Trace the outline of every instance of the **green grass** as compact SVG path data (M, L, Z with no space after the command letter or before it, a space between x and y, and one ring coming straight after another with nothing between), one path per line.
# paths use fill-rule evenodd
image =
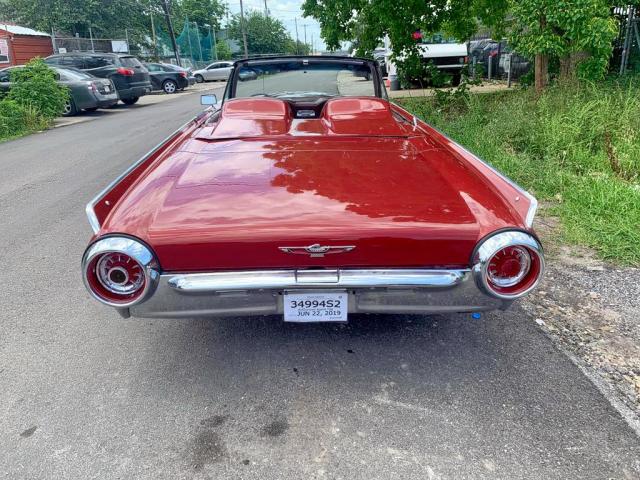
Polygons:
M626 265L640 265L640 82L622 84L607 82L597 85L553 87L538 98L532 90L516 90L494 94L479 94L445 103L435 98L412 98L399 101L406 108L449 135L537 196L547 206L546 211L561 220L561 234L564 241L594 248L602 258Z
M47 128L50 124L51 120L42 116L33 106L23 106L12 100L6 99L0 99L0 142L12 139Z

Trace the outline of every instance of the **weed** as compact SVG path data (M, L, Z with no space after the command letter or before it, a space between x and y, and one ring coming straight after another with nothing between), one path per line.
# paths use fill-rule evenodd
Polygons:
M551 213L560 217L563 237L566 241L593 247L605 258L625 264L640 265L640 113L640 82L619 83L611 81L597 84L581 84L553 87L539 97L527 89L489 94L467 94L464 102L450 102L445 109L438 97L404 99L400 101L405 107L443 131L515 180L550 205Z

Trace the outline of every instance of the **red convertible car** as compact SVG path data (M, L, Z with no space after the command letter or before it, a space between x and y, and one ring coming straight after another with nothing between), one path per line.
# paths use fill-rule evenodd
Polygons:
M505 307L534 288L544 271L543 249L531 227L538 203L531 195L449 138L389 101L376 63L365 59L334 57L279 57L236 61L222 101L204 95L211 106L138 161L88 204L87 212L94 235L82 259L84 284L95 299L116 309L124 316L174 318L179 317L283 314L285 321L346 321L350 313L412 313L480 312Z

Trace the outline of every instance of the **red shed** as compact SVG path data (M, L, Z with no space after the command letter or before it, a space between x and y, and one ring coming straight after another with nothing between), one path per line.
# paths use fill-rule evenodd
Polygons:
M14 65L21 65L26 63L34 57L45 57L53 54L52 41L50 35L28 28L15 25L0 23L0 69Z

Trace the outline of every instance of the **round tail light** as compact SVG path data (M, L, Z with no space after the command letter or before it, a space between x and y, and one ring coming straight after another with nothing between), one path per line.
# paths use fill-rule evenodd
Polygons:
M542 276L544 268L544 259L541 244L532 236L522 231L509 231L496 234L483 241L476 250L474 258L474 272L477 282L485 292L493 296L504 299L515 299L532 290L537 284Z
M86 286L92 295L101 302L112 306L127 307L146 300L156 287L159 276L159 269L155 258L150 249L140 242L130 238L118 237L106 237L90 245L83 258L83 278Z

